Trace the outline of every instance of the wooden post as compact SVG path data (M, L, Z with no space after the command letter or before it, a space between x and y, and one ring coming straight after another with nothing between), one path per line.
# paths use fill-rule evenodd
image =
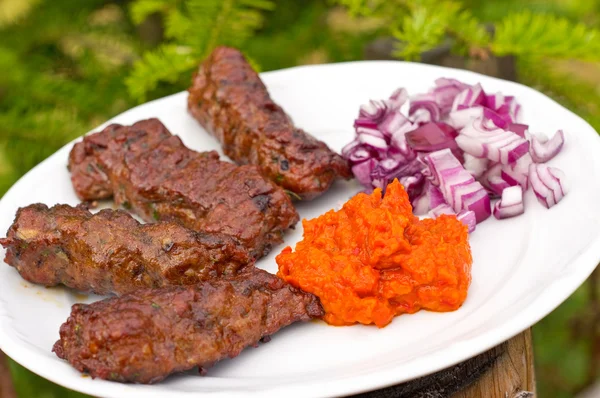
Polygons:
M4 353L0 350L0 398L16 398L17 396L13 386L11 374L8 365L8 360Z
M503 398L524 398L535 397L536 393L531 332L529 329L495 348L450 368L406 383L376 391L357 395L353 398Z

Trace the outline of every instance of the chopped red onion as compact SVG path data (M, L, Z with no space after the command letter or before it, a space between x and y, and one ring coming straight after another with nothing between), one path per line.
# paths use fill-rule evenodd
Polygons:
M427 192L429 200L429 208L432 209L442 204L446 203L442 193L439 188L428 182L427 187Z
M415 123L424 122L422 123L433 122L437 122L441 117L441 111L435 100L435 96L431 93L426 94L420 94L413 97L411 99L409 110L409 115Z
M499 197L505 189L512 186L501 176L491 176L488 180L487 185L492 194L493 197ZM516 185L518 184L513 184Z
M473 107L479 105L484 105L486 100L485 93L478 82L476 85L468 87L456 96L452 106L452 110L459 110Z
M385 101L375 100L370 100L368 104L361 105L359 113L359 117L362 118L371 120L377 122L381 121L386 114L388 109L388 107Z
M566 179L564 173L559 169L550 167L544 164L539 164L531 163L529 170L529 177L532 188L539 202L543 204L545 207L550 208L559 202L567 194Z
M400 88L395 90L392 94L387 101L387 104L390 109L395 111L399 111L402 106L408 99L408 91L404 88Z
M481 118L473 121L460 131L459 135L456 139L458 146L464 151L476 157L486 157L493 161L505 164L512 163L529 152L529 142L514 133L497 127L492 130L490 130L482 125L483 121Z
M402 176L399 179L399 181L403 186L409 197L413 201L421 197L423 192L425 191L426 179L424 175L419 172L417 172L412 175Z
M464 157L463 167L472 175L476 178L480 177L484 172L488 169L489 159L485 158L479 158L469 154L465 152Z
M352 166L352 171L354 175L357 179L363 186L370 187L372 179L371 174L378 164L378 161L373 158L368 160L361 163L356 164Z
M520 185L524 190L528 190L529 180L528 176L529 172L529 165L533 163L532 157L528 154L526 154L512 164L502 166L500 176L511 186Z
M463 128L471 122L471 121L482 117L483 113L483 106L477 106L475 107L458 110L451 111L449 115L449 122L455 129L459 130Z
M411 201L412 209L413 207L413 213L416 215L422 215L427 214L427 213L429 209L429 199L426 193L422 192L418 197Z
M507 130L515 133L521 137L526 139L527 138L528 128L529 126L524 124L512 123L508 123L505 129Z
M446 148L453 149L458 147L454 139L455 135L455 131L449 126L446 128L442 128L442 124L432 123L426 123L416 129L409 132L405 135L407 143L413 150L423 152L431 152Z
M548 140L542 140L538 137L534 135L531 136L531 147L530 152L533 159L536 163L544 163L550 160L558 154L562 148L565 140L563 130L558 130L552 138Z
M468 229L468 233L472 233L476 228L477 221L476 220L476 216L474 212L469 210L463 210L457 214L457 219L467 226Z
M464 210L471 210L475 212L477 222L481 222L490 216L491 212L489 196L485 190L462 166L449 149L445 149L429 154L424 158L431 170L432 175L435 175L442 193L446 202L457 212Z
M384 119L376 128L380 130L384 136L388 137L392 137L395 133L404 128L405 130L407 124L410 125L409 120L403 114L398 111L391 111Z
M456 214L452 207L447 204L443 203L436 207L431 210L430 210L429 214L432 218L436 218L443 214L448 215L456 215Z
M466 89L470 87L470 86L455 79L447 78L439 78L435 80L435 87L433 90L433 94L442 114L446 116L451 109L456 96Z
M558 203L566 193L564 172L541 164L552 159L564 145L564 134L561 129L550 139L529 134L529 125L517 123L520 109L515 97L500 93L486 94L480 84L470 85L448 77L435 80L435 87L426 93L413 95L408 106L408 116L402 113L401 109L410 97L404 88L397 89L387 100L373 100L362 106L354 123L356 138L342 149L342 156L348 160L357 179L368 191L377 186L384 189L394 178L398 178L407 191L415 214L425 214L430 208L432 213L454 214L473 230L475 225L491 215L490 198L501 197L494 207L495 218L504 218L523 213L523 193L531 184L538 200L548 207Z
M442 215L453 215L467 227L469 233L473 232L476 228L476 217L474 212L469 210L463 210L457 214L448 204L442 203L429 211L429 216L433 218L437 218Z
M508 187L503 190L501 199L497 201L494 207L494 217L498 219L502 219L516 216L524 213L523 191L520 186L511 186L513 187Z

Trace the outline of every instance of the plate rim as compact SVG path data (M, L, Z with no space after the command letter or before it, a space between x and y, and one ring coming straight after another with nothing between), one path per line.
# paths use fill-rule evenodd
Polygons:
M398 384L442 370L479 354L511 338L537 323L561 304L581 286L597 266L600 259L600 233L574 259L571 263L582 263L579 272L569 276L553 279L546 288L546 292L560 285L557 289L559 294L553 294L551 299L544 303L538 303L546 294L542 292L526 307L504 324L502 328L493 328L468 339L452 357L452 360L438 361L425 372L419 370L410 372L408 377L393 375L394 366L390 366L380 373L355 375L350 382L343 377L323 383L311 381L302 386L297 384L283 384L263 390L242 391L242 395L277 396L284 391L291 396L306 396L307 392L312 396L320 397L353 394L376 390ZM80 384L79 379L60 377L61 373L53 376L52 367L45 366L46 361L35 361L40 356L30 347L24 346L7 334L0 322L0 349L13 360L36 374L66 388L96 396L118 397L125 393L129 396L142 397L163 396L164 392L159 389L154 392L150 391L153 386L136 386L98 380L97 384L84 382ZM410 65L425 69L436 70L441 73L445 71L456 71L479 79L492 80L504 84L515 85L543 97L578 119L588 127L590 131L596 133L596 144L600 149L600 136L588 122L550 97L522 83L510 81L467 70L412 62L387 60L341 62L315 65L302 65L261 73L262 77L292 72L303 69L342 67L353 65L383 64ZM67 143L26 173L8 189L0 203L31 173L45 166L55 154L71 146L83 136L97 131L118 118L143 106L185 95L188 91L182 91L135 106L111 118L97 127ZM240 391L200 392L204 394L224 396L238 396ZM196 391L180 391L171 392L177 396L181 396L200 393ZM0 299L0 316L6 308ZM445 349L430 354L439 356ZM526 315L534 309L535 316ZM583 132L585 137L591 135ZM99 396L97 390L102 390ZM81 381L88 380L82 377ZM417 359L417 363L423 360Z

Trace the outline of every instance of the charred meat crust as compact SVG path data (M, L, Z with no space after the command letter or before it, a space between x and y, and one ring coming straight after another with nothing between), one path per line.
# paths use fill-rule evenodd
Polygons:
M144 287L159 288L171 285L192 284L208 279L235 274L244 267L253 267L253 260L247 250L231 237L218 233L203 233L192 231L174 222L164 222L153 224L141 224L124 211L106 209L94 214L80 207L76 208L66 205L59 205L49 208L43 204L34 204L18 210L15 220L7 232L7 238L0 240L6 251L5 262L16 268L23 278L33 283L51 286L62 284L81 291L103 294L113 293L122 294Z
M289 117L280 106L274 103L261 79L244 57L241 52L233 48L219 47L201 64L193 79L188 98L188 109L203 127L221 142L225 154L239 164L254 164L259 166L263 174L287 190L306 200L312 199L327 191L337 177L349 179L352 175L347 162L340 156L328 148L326 144L316 139L304 131L295 127Z
M203 369L222 359L235 357L246 347L258 344L261 339L292 323L322 316L323 310L317 298L311 294L300 291L273 275L253 267L236 276L207 281L193 286L180 286L157 289L144 289L116 298L111 298L88 305L80 304L73 305L70 317L60 328L60 338L52 349L59 357L67 360L79 371L88 373L93 377L122 382L155 383L173 373L187 370L197 366Z
M163 220L176 221L191 229L208 233L222 233L233 237L250 250L253 257L258 258L266 254L272 246L281 242L284 231L295 225L299 217L289 197L284 190L263 176L255 165L239 166L219 160L219 155L214 151L198 153L187 148L177 136L173 136L158 119L147 119L129 126L111 125L100 132L87 136L72 149L69 159L72 183L78 196L83 200L96 200L113 196L116 203L132 211L148 222Z

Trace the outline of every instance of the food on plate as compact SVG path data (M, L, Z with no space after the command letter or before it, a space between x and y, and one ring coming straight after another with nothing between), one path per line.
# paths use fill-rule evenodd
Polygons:
M405 88L398 89L386 100L373 100L361 107L354 125L356 133L355 139L343 148L342 154L349 162L356 178L368 189L380 188L384 190L387 184L396 178L405 186L416 214L448 214L449 209L465 221L460 213L466 211L461 198L441 191L442 204L435 196L438 185L430 163L423 161L442 150L449 151L456 160L458 176L454 170L447 170L446 179L452 188L460 186L465 199L473 201L482 211L474 211L478 223L488 218L491 213L490 199L500 198L505 188L520 186L527 191L530 172L556 156L564 146L565 136L561 129L550 139L529 133L529 126L517 122L521 107L513 96L505 96L501 93L487 94L480 84L470 85L454 79L440 78L435 81L435 87L428 92L409 96ZM550 199L548 191L556 192L556 184L564 186L564 172L553 168L560 177L552 178L547 175L533 190L547 208L553 206L564 196L560 192ZM502 218L522 214L522 211L511 210L498 213ZM465 171L473 175L466 184L472 192L465 192L463 181L466 177ZM403 113L401 109L407 103L408 114ZM470 224L470 233L475 229L475 224Z
M196 285L166 287L158 289L143 289L120 297L107 299L89 305L79 304L73 305L69 319L60 327L60 337L53 349L57 356L68 361L79 371L89 373L92 377L122 382L155 383L173 373L187 370L199 365L201 371L222 359L235 357L246 347L258 344L261 339L267 339L280 329L297 321L305 321L323 316L323 310L317 298L311 294L296 289L274 275L259 269L253 268L235 276L206 281Z
M73 147L69 159L72 183L78 196L84 200L102 199L113 196L116 203L134 212L146 221L177 221L191 229L207 233L221 233L233 237L250 250L253 257L258 258L268 253L273 245L281 243L284 231L295 225L299 218L291 200L284 190L260 174L258 167L251 165L239 166L219 160L219 155L214 151L200 153L187 148L178 136L173 136L158 119L148 119L136 123L131 126L112 124L100 132L87 136Z
M503 189L501 199L496 202L493 212L494 216L498 219L513 217L524 213L523 191L522 187L517 185L518 186L511 186Z
M426 175L430 176L429 183L440 192L444 200L443 205L448 205L451 210L457 213L463 211L470 211L474 213L476 222L480 222L491 216L491 208L489 195L484 188L461 164L452 153L450 149L443 149L426 155L422 158L424 162L428 167Z
M176 223L164 222L153 224L141 224L125 211L105 209L94 215L87 210L60 204L50 208L43 204L34 204L18 210L15 220L7 232L7 238L0 240L0 244L7 250L5 262L14 267L27 281L48 286L63 284L74 289L102 294L114 293L123 294L144 287L160 288L171 285L192 284L223 275L232 275L247 267L253 268L253 261L247 250L228 235L192 231Z
M452 311L460 307L466 298L471 279L471 255L467 227L453 215L441 215L436 219L419 220L413 214L407 193L397 179L388 185L384 197L380 188L376 188L371 194L359 193L344 204L341 210L328 212L312 220L303 220L304 236L293 251L288 246L276 258L279 268L278 275L293 285L319 296L325 311L324 320L333 325L372 324L383 328L397 315L417 312L420 308L435 311Z
M192 86L189 90L188 109L204 128L221 142L225 154L239 164L258 164L262 173L282 187L303 199L310 200L327 191L337 177L349 179L352 175L345 160L320 141L293 125L292 121L282 108L273 101L261 79L244 57L241 52L232 48L218 47L200 66L194 77Z

